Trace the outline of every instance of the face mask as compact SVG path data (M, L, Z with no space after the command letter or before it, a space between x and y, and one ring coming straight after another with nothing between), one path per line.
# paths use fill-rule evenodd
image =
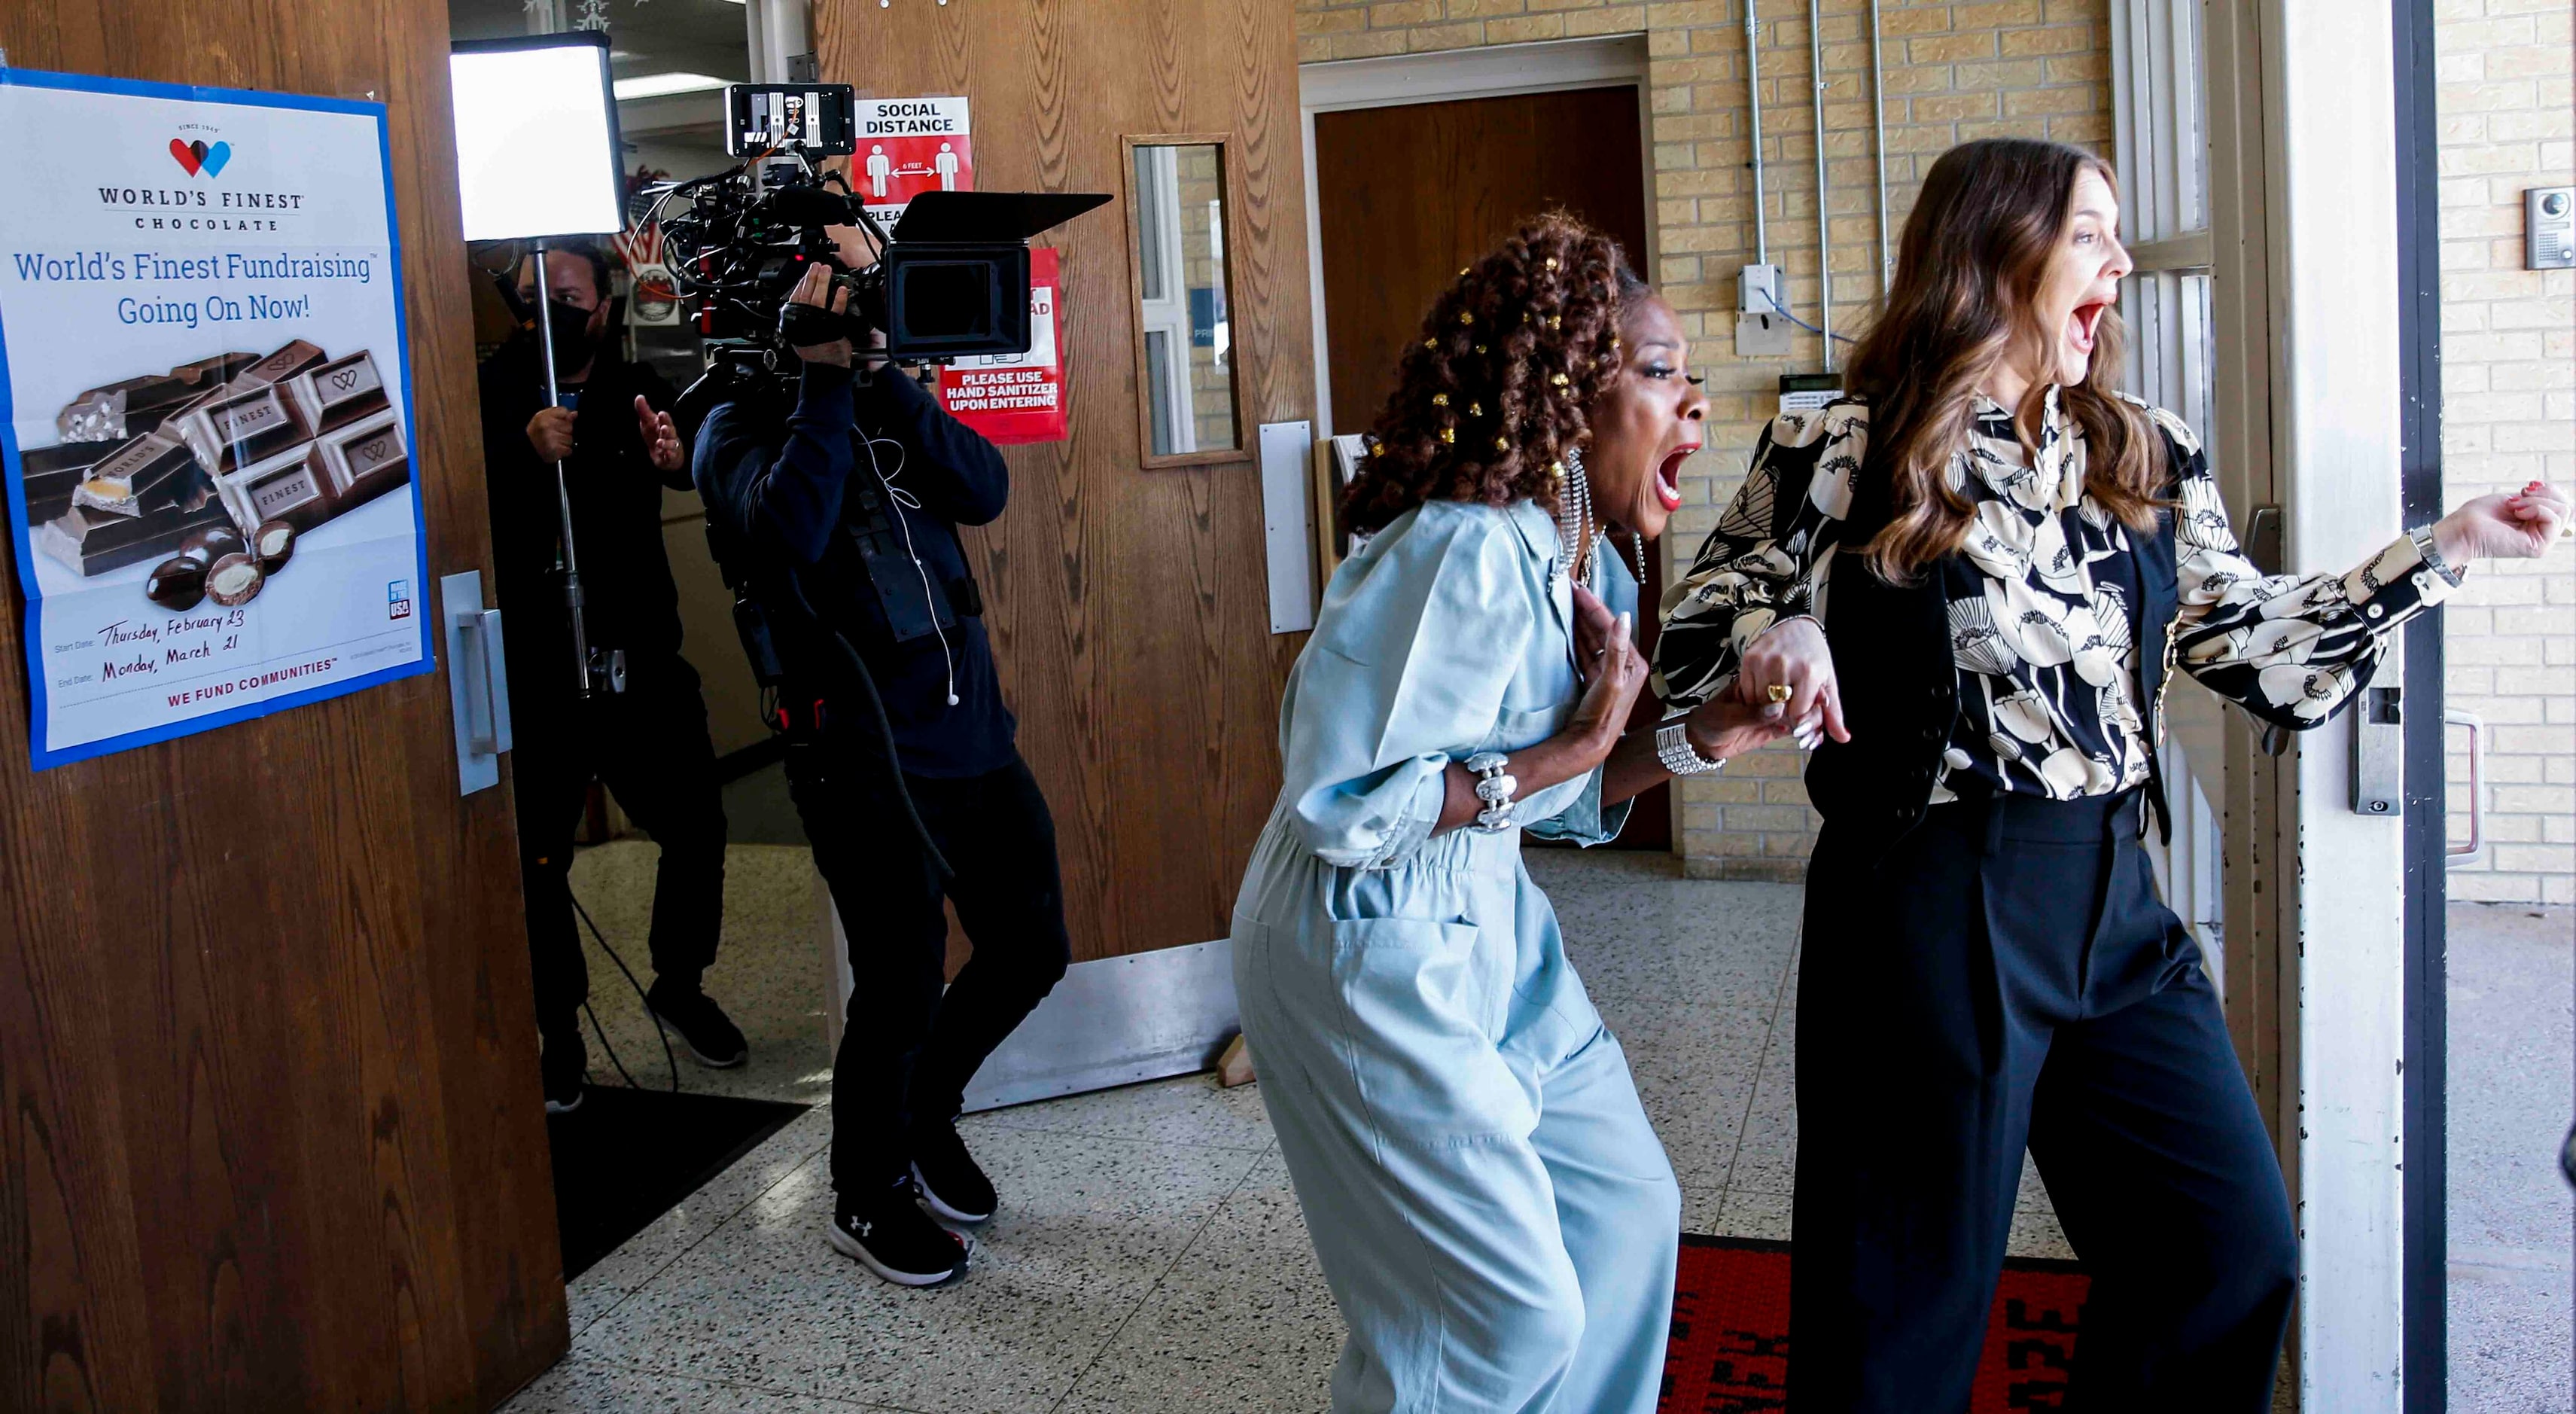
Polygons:
M549 299L548 315L551 321L552 349L555 366L560 374L580 369L592 359L592 348L589 330L591 312L574 306L561 299Z

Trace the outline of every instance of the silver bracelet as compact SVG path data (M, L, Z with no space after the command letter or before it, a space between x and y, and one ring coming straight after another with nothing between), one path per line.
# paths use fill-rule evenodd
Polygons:
M2464 581L2461 571L2451 566L2440 553L2430 524L2411 528L2408 533L2425 565L2436 573L2449 586L2456 588Z
M1463 764L1476 777L1475 794L1484 807L1474 820L1472 827L1483 833L1498 833L1511 827L1518 781L1506 771L1507 758L1502 753L1482 752L1469 757Z
M1714 760L1700 756L1696 748L1688 739L1685 720L1676 719L1659 726L1655 738L1659 763L1675 776L1685 776L1719 771L1726 764L1722 758Z

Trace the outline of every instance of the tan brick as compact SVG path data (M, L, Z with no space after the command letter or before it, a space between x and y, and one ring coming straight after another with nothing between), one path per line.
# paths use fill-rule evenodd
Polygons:
M2067 55L2085 52L2097 52L2092 34L2088 29L2076 26L2054 26L2054 27L2007 30L1999 36L2000 53L2009 57L2048 55Z

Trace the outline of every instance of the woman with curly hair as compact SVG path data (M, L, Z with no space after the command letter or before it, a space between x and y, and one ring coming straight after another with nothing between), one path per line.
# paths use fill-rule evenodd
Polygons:
M1678 1189L1613 1040L1567 962L1552 908L1521 867L1521 832L1597 844L1617 834L1631 797L1668 775L1652 733L1622 734L1646 670L1630 633L1636 585L1603 535L1624 528L1638 557L1679 503L1678 466L1702 444L1706 401L1686 372L1687 344L1673 311L1627 271L1615 242L1567 217L1529 223L1441 294L1407 356L1341 513L1368 542L1336 571L1282 704L1283 791L1244 880L1231 933L1243 1024L1261 1072L1263 1097L1349 1337L1331 1384L1334 1410L1647 1414L1657 1401L1677 1255ZM1780 734L1783 713L1727 701L1666 727L1666 760L1722 758Z
M1798 1126L1790 1340L1799 1414L1954 1414L1968 1407L2027 1150L2092 1281L2068 1408L2266 1412L2298 1273L2298 1241L2280 1171L2192 936L2157 896L2141 829L2163 813L2156 755L2164 687L2177 668L2276 727L2300 731L2324 722L2370 679L2397 627L2449 595L2472 557L2541 554L2568 515L2565 499L2545 486L2473 500L2342 572L2266 576L2240 553L2207 462L2186 423L2119 394L2118 282L2129 273L2112 173L2096 157L2062 144L1999 138L1956 146L1934 164L1906 226L1886 309L1850 360L1848 400L1772 423L1741 493L1667 599L1658 663L1670 703L1786 694L1793 719L1821 712L1827 735L1806 775L1824 825L1809 872L1795 1056Z

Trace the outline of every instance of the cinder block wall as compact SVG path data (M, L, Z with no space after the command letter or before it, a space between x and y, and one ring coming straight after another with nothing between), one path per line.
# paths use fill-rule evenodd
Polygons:
M2437 0L2441 196L2445 478L2449 500L2518 488L2537 476L2564 487L2576 481L2576 271L2524 271L2523 191L2576 180L2570 78L2572 0ZM2489 901L2576 903L2576 555L2563 545L2547 561L2480 567L2443 612L2448 706L2483 717L2488 733L2485 858L2449 874L2451 897ZM2470 801L2466 732L2453 730L2449 804L2454 841L2465 842Z
M1742 480L1751 446L1776 405L1777 375L1822 370L1819 339L1799 333L1790 358L1738 359L1732 350L1737 268L1755 258L1742 0L1614 4L1593 0L1297 0L1302 61L1311 62L1624 33L1645 33L1651 47L1653 219L1659 250L1653 277L1682 316L1714 404L1709 448L1689 465L1683 506L1663 547L1668 566L1684 566ZM2110 155L2113 140L2107 0L1996 0L1992 4L1881 0L1890 240L1908 212L1921 175L1940 152L1966 139L2003 135L2057 138ZM1880 293L1866 0L1824 0L1822 30L1835 330L1855 331ZM1819 290L1814 118L1807 6L1794 0L1762 0L1760 66L1769 257L1786 269L1794 312L1814 323ZM1681 847L1695 875L1799 878L1816 829L1792 752L1774 750L1737 762L1717 778L1681 782Z

